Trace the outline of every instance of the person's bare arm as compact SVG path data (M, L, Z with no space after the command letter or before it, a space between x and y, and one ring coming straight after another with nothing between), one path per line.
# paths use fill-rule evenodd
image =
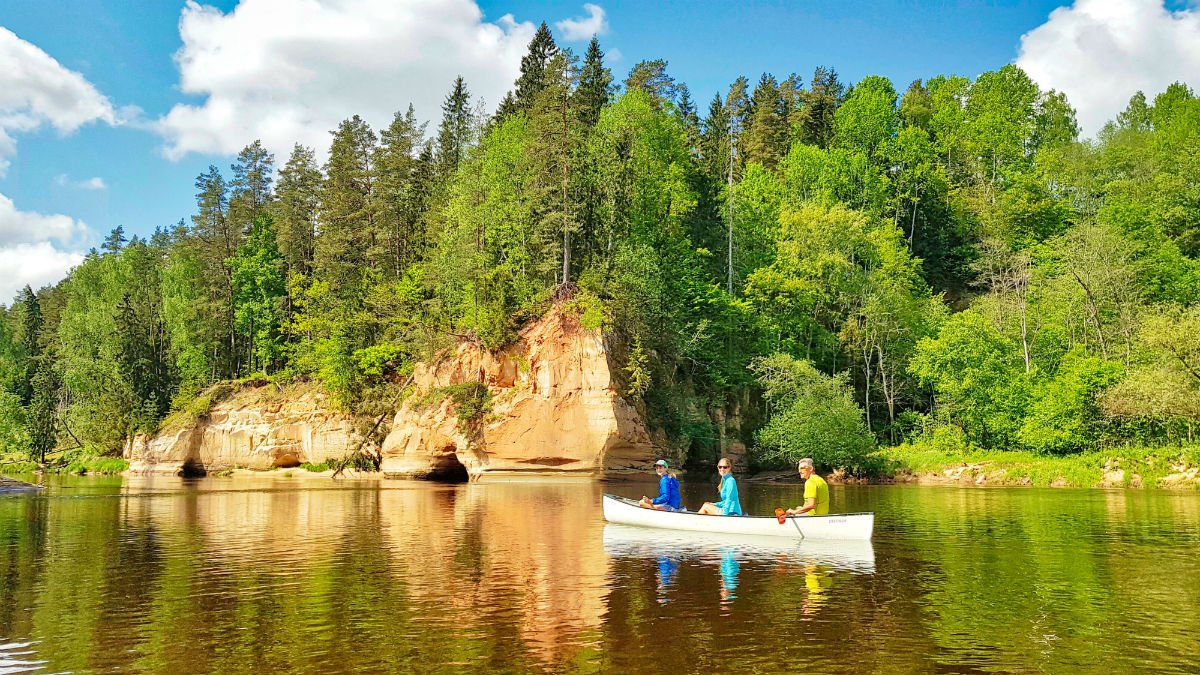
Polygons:
M803 506L799 506L793 509L789 509L787 512L788 515L801 515L816 508L816 498L807 498Z

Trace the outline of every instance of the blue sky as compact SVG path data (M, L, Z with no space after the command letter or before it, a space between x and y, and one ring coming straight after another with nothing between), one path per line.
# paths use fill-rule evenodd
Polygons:
M6 154L10 165L0 180L0 195L12 202L8 225L0 208L0 303L16 283L52 281L60 269L5 271L5 248L33 242L77 255L118 224L140 235L190 216L194 205L194 177L212 163L226 171L236 148L262 136L281 164L294 140L320 146L337 119L361 112L377 128L412 99L420 115L431 118L454 73L463 72L474 91L490 94L491 105L507 87L534 24L545 19L562 43L582 51L586 37L572 41L557 21L590 16L619 79L640 59L665 58L672 76L688 84L701 107L739 75L810 73L818 65L833 66L848 83L870 74L888 75L901 91L913 79L948 73L972 76L1016 60L1047 87L1056 86L1083 102L1080 119L1108 119L1117 99L1101 91L1115 84L1124 100L1138 87L1160 87L1200 63L1194 5L1143 0L944 2L598 2L592 9L577 1L481 0L448 0L397 6L390 0L349 0L354 16L318 9L294 25L280 18L280 0L214 0L189 7L183 2L127 0L0 1L0 26L84 79L114 111L89 123L7 129L16 149ZM44 221L24 215L66 216L78 231L51 241L35 232L14 232ZM0 118L14 110L50 119L55 112L36 111L36 91L24 103L0 98ZM1131 16L1157 20L1150 28L1125 29ZM17 85L16 91L35 90L50 77ZM1086 42L1099 31L1109 38L1097 48ZM192 65L181 65L174 57L184 48ZM0 93L15 86L0 71ZM1176 51L1154 57L1167 41ZM1099 51L1111 59L1089 66ZM1091 90L1080 87L1075 80L1096 81ZM414 56L406 46L425 45Z

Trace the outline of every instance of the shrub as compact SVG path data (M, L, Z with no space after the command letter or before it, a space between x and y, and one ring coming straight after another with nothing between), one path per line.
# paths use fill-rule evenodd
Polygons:
M819 465L829 468L844 468L860 474L867 468L868 455L874 448L874 440L866 427L861 408L856 404L846 375L827 376L817 370L810 362L798 360L784 353L755 360L752 367L765 391L772 413L769 421L758 433L758 443L772 455L794 461L803 457L811 457Z

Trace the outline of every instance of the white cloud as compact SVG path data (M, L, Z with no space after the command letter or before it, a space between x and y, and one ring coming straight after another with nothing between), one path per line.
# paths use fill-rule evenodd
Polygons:
M494 106L511 87L536 26L507 15L489 24L473 0L305 0L244 0L228 14L189 0L181 15L179 30L184 45L175 56L180 69L182 92L205 97L199 104L178 104L156 123L167 144L163 153L174 160L192 152L233 154L257 137L278 156L287 154L296 141L326 152L330 132L343 119L358 113L377 129L391 121L392 115L412 102L421 118L438 119L442 100L456 76L462 74L472 94Z
M89 234L88 226L83 222L62 214L45 215L34 212L18 210L12 200L0 193L0 247L7 247L18 244L55 241L63 245L72 246L80 244Z
M62 251L47 242L38 242L0 248L0 304L10 304L18 291L27 284L36 290L48 284L53 284L64 278L71 269L82 261L84 257L82 253Z
M567 41L580 41L589 40L595 35L602 35L607 32L608 26L604 9L596 4L587 3L582 6L589 16L577 18L566 19L555 23L556 28L562 32L563 39Z
M94 177L87 179L77 181L72 179L66 174L59 174L54 179L54 184L61 187L68 187L86 190L107 190L107 185L101 177Z
M60 134L69 134L88 122L99 121L115 124L119 122L110 101L80 74L65 68L41 49L24 40L0 25L0 176L4 175L16 150L14 134L33 131L46 124L53 126Z
M1054 10L1046 22L1023 36L1016 63L1044 88L1052 88L1064 92L1077 110L1079 121L1085 135L1092 135L1124 108L1132 94L1141 89L1151 98L1173 82L1191 79L1194 86L1200 76L1200 10L1193 8L1173 12L1167 10L1161 0L1076 0L1072 6Z
M35 289L63 278L69 270L83 259L83 254L75 250L83 245L90 233L86 223L63 215L47 215L19 210L7 196L0 194L0 304L7 304L19 289L27 284Z

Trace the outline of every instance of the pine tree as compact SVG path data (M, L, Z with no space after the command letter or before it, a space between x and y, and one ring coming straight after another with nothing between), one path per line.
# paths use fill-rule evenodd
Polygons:
M252 222L264 212L272 196L271 191L274 156L263 147L259 139L240 150L235 163L231 165L232 177L230 184L230 217L243 231L248 230Z
M530 110L538 93L546 86L546 72L549 62L560 52L546 24L542 22L531 41L526 55L522 58L519 76L516 83L513 112L526 112Z
M277 225L278 241L289 275L309 275L312 266L322 178L312 149L296 144L286 164L280 172L274 207L275 221Z
M195 250L200 276L193 281L203 290L204 303L198 309L205 318L204 325L219 326L219 334L210 336L219 346L219 350L213 357L214 376L219 379L235 377L237 367L236 333L233 326L232 297L232 280L224 262L235 254L241 242L243 230L230 219L227 185L218 168L211 165L208 171L196 178L198 213L192 217L193 225L189 243Z
M101 250L106 252L115 253L120 251L128 241L125 236L123 226L116 226L109 234L101 245Z
M659 59L638 62L631 70L624 83L626 91L640 89L648 93L657 106L661 108L666 103L674 104L678 92L678 88L674 80L667 72L667 61Z
M602 108L609 100L612 94L612 72L603 65L603 54L600 49L598 40L594 35L589 44L579 78L579 82L575 93L581 121L586 125L593 126L598 122Z
M472 130L472 116L469 92L466 88L463 78L458 76L442 105L443 115L437 138L437 157L439 174L445 179L453 175L464 158L471 142Z
M786 121L781 114L782 104L776 80L770 74L763 74L752 95L752 116L747 122L743 137L744 163L757 163L767 168L774 168L786 153L787 139Z
M423 144L425 124L417 121L414 109L410 103L405 114L396 113L391 124L381 132L381 142L374 161L378 178L376 191L380 205L380 229L386 236L391 275L398 277L413 262L423 245L424 237L420 229L423 212L423 201L415 195L419 160L416 154Z

